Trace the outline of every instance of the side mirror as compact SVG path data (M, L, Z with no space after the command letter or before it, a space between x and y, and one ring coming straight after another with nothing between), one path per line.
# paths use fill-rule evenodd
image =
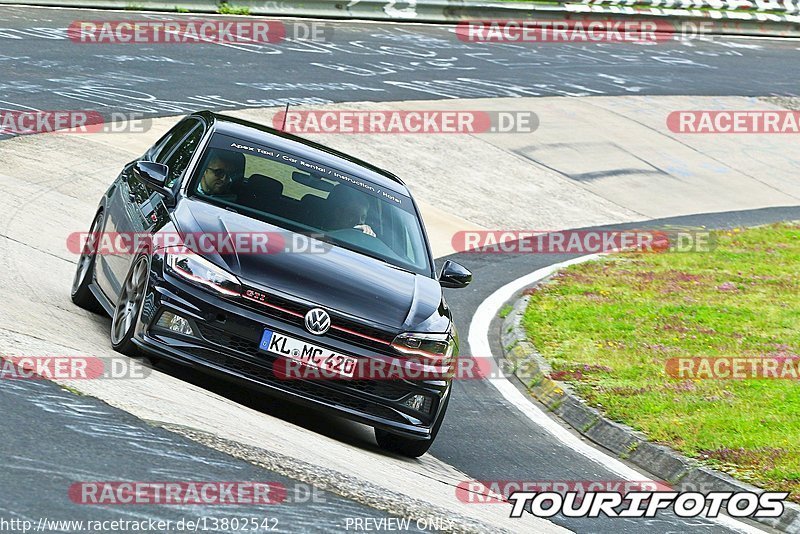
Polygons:
M440 285L445 288L462 288L467 286L472 280L472 273L467 269L461 265L448 259L444 264L439 279Z
M166 165L159 163L144 161L137 161L134 165L133 170L133 174L147 186L164 196L167 203L174 201L174 192L165 186L169 171Z

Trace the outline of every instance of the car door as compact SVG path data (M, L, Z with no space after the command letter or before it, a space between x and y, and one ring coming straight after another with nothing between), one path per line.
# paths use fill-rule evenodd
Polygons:
M105 232L123 236L132 244L136 242L131 236L150 234L165 224L168 219L168 210L161 195L151 189L134 175L133 168L138 161L153 161L167 165L169 169L167 185L171 186L181 179L204 133L203 123L198 119L190 117L182 121L157 143L141 158L127 165L117 179L117 185L107 205L107 219ZM98 274L98 284L111 301L115 302L133 260L138 250L116 251L105 256L105 263Z

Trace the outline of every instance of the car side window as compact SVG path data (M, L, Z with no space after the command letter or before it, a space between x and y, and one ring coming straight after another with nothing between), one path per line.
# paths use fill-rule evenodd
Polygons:
M149 150L146 154L146 158L150 161L162 163L171 153L175 147L198 122L195 118L186 118L181 121L159 139Z
M187 167L203 136L204 130L199 122L194 121L194 129L190 130L185 136L181 138L179 143L167 157L164 161L160 161L168 166L169 171L166 183L166 187L172 187L178 179L180 179Z

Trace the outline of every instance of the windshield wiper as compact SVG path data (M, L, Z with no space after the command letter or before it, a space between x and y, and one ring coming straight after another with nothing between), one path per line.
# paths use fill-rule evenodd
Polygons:
M399 266L381 257L376 256L368 253L362 252L363 254L367 256L378 260L395 269L406 272L412 274L419 274L409 269Z

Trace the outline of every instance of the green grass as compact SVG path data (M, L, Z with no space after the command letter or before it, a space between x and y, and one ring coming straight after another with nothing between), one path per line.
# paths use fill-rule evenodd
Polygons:
M219 14L234 15L250 15L250 7L237 7L230 5L227 1L223 1L219 3L217 11Z
M505 318L510 314L513 309L514 308L510 305L506 305L501 308L501 309L498 314L501 319Z
M620 254L567 269L533 292L524 320L529 338L553 367L553 378L571 383L582 397L609 417L646 433L651 439L670 446L713 467L767 489L791 491L793 500L800 502L800 381L769 379L721 380L671 378L664 369L668 359L678 357L797 357L800 352L800 224L784 224L742 231L719 233L717 249L707 253Z

